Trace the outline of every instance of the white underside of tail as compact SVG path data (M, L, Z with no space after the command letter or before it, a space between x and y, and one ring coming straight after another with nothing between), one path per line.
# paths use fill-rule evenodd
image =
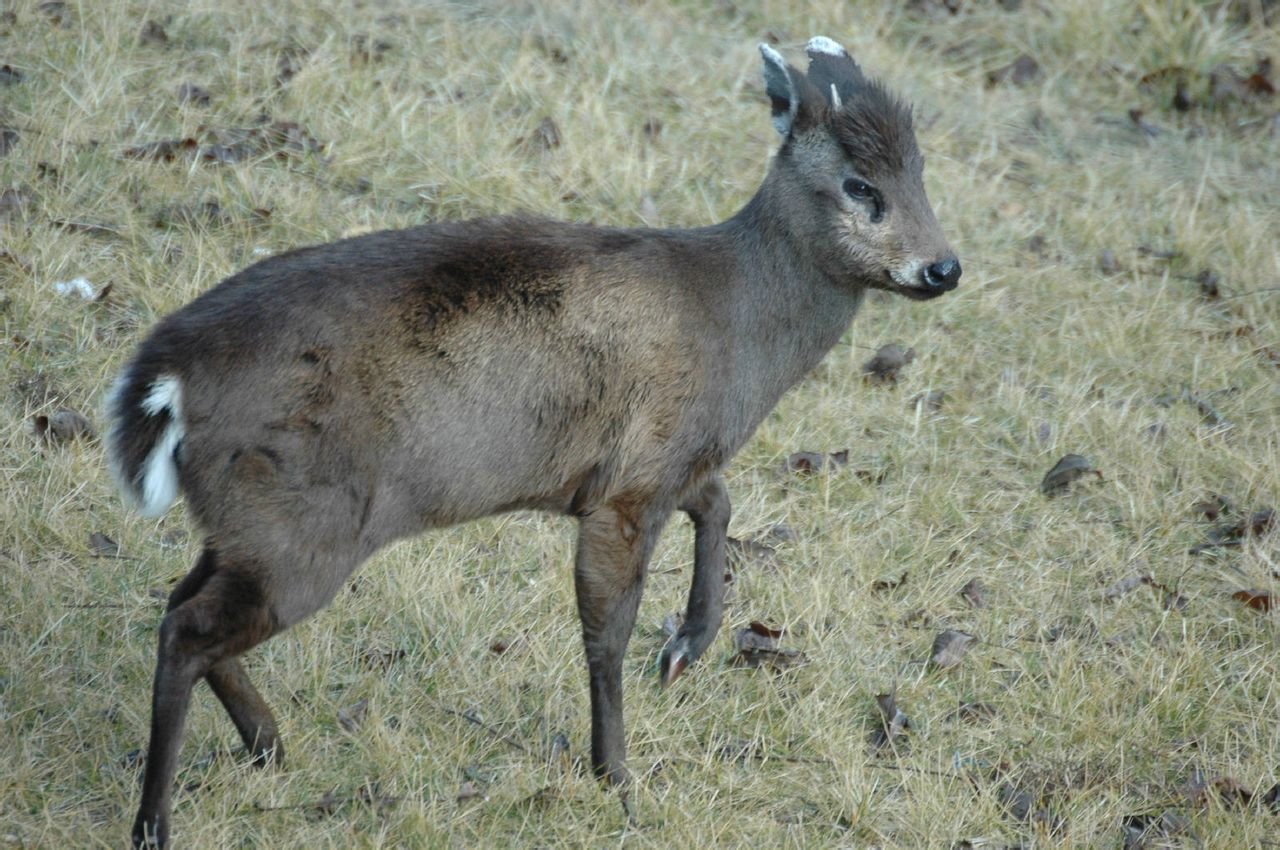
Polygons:
M138 512L145 517L159 517L177 498L179 487L175 450L185 433L181 413L181 387L177 377L168 374L155 380L141 403L143 410L153 416L168 410L169 422L144 462L133 489L138 502Z

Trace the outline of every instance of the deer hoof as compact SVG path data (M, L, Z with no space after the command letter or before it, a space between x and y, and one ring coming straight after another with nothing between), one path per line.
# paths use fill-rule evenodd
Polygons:
M677 641L665 649L659 661L659 669L660 683L663 688L670 686L681 674L692 660L685 646L683 641Z

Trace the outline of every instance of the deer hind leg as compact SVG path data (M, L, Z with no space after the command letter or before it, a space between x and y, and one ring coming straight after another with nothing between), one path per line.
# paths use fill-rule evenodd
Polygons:
M590 686L592 740L592 764L596 775L615 786L628 782L622 699L622 660L634 625L649 557L668 512L646 506L637 508L609 505L581 518L575 569L575 589L583 631Z
M277 625L256 572L234 564L223 564L211 550L206 550L194 569L175 590L160 629L158 654L153 693L151 728L141 801L131 836L135 847L162 847L167 843L171 791L193 684L225 661L261 642L276 631ZM259 721L261 716L239 708L239 701L232 717ZM223 665L215 676L221 684L235 671Z
M680 509L689 515L695 526L694 567L684 623L663 651L659 661L660 681L664 687L670 685L687 666L698 659L714 639L722 619L725 581L727 528L730 515L730 501L721 476L713 476L681 502Z
M251 682L239 660L233 656L214 663L205 675L206 680L233 722L254 764L282 766L284 754L279 738L278 728L272 712ZM170 595L166 611L170 611L193 596L215 572L217 560L216 550L211 545L203 551L194 568L187 574Z

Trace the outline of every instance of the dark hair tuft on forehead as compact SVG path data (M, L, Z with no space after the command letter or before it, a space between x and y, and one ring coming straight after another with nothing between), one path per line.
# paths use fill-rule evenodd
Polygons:
M832 111L831 121L836 138L860 172L868 175L918 170L923 167L923 160L916 142L911 108L876 80L868 80L844 99L841 109Z

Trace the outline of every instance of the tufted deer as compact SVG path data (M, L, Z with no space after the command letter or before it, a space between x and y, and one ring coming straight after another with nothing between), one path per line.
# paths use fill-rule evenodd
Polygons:
M167 841L170 792L191 693L196 680L206 679L256 761L281 761L277 723L236 657L325 606L367 557L397 538L505 511L537 508L579 519L574 579L587 656L594 772L612 784L625 783L621 667L654 542L673 510L687 513L695 527L693 578L684 625L660 656L660 679L667 685L704 652L720 625L729 501L720 472L786 390L812 369L843 334L869 287L927 300L955 288L961 272L926 198L910 110L858 67L841 45L820 36L809 41L807 74L762 44L766 89L782 144L760 189L741 211L722 224L694 229L616 229L522 217L435 224L307 248L264 260L224 281L160 323L124 370L111 399L110 455L121 486L147 517L160 515L181 492L208 542L192 570L173 591L161 626L142 801L132 832L135 846L162 846Z

